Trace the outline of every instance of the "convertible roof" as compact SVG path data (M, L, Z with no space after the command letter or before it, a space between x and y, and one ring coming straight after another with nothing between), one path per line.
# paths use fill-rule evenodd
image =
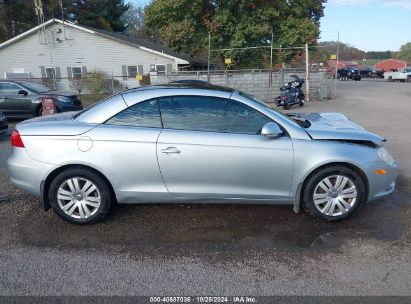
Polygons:
M166 84L148 86L138 87L140 88L129 89L125 91L123 91L123 93L127 93L144 91L148 90L171 89L196 89L211 90L222 91L230 93L237 91L232 88L221 86L211 84L207 82L199 83L201 82L192 82L188 81L186 82L177 82Z

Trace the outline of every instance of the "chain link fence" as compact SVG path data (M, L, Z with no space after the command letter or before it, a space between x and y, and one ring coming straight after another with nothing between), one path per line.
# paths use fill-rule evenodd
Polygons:
M278 70L258 69L228 70L211 70L209 78L211 84L230 87L247 93L267 102L272 102L276 96L280 95L280 87L293 79L294 74L307 80L309 84L309 96L310 100L325 100L332 99L335 95L335 90L334 79L326 72L315 69L311 69L308 80L305 74L305 70L300 68L291 68ZM61 91L74 91L78 94L114 94L126 89L134 88L149 85L167 84L173 81L184 80L197 80L208 81L208 71L173 71L175 72L161 74L155 73L140 76L139 80L135 77L125 77L122 75L109 75L105 73L100 75L89 74L85 77L75 78L34 78L29 75L9 77L7 79L22 79L40 82L54 90ZM306 94L306 85L303 88Z

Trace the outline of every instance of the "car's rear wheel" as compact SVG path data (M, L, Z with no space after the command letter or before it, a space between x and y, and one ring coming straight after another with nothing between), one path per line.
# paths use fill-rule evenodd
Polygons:
M93 224L104 219L112 205L112 197L110 189L104 179L94 172L85 168L75 167L66 170L57 175L50 185L49 192L49 196L51 200L54 211L63 219L71 223L83 225L86 224Z
M310 214L318 218L329 221L334 221L346 218L353 214L366 200L366 189L364 179L354 170L344 166L331 166L319 170L310 176L304 184L302 195L302 202L305 210Z

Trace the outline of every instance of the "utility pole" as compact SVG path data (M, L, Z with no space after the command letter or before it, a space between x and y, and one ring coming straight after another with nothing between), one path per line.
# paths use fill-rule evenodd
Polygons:
M306 69L306 82L305 80L306 88L306 101L310 101L310 88L309 83L310 79L309 68L309 54L308 43L305 44Z
M272 32L271 39L270 56L270 68L269 83L270 87L272 84L272 74L273 58L273 30Z
M334 90L334 98L338 97L337 96L337 79L338 73L339 55L339 49L340 37L340 33L338 30L337 43L336 61L335 72Z
M210 57L211 53L210 55L211 49L211 34L209 31L208 38L208 59L207 76L207 81L210 82Z

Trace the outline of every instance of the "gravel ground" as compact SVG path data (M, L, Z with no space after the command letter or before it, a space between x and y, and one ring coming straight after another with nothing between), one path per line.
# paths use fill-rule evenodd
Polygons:
M400 164L401 172L396 192L390 197L365 206L353 217L345 221L331 224L319 222L304 214L294 214L290 207L278 206L216 205L164 205L120 206L102 223L93 226L79 227L64 222L51 212L43 212L38 206L40 200L14 189L10 184L4 164L10 152L8 135L0 135L0 295L233 295L411 295L411 236L410 232L411 204L411 136L407 135L409 128L411 85L373 81L356 82L339 82L339 98L335 101L307 103L304 108L295 108L289 111L336 111L345 113L355 121L387 138L388 146Z

